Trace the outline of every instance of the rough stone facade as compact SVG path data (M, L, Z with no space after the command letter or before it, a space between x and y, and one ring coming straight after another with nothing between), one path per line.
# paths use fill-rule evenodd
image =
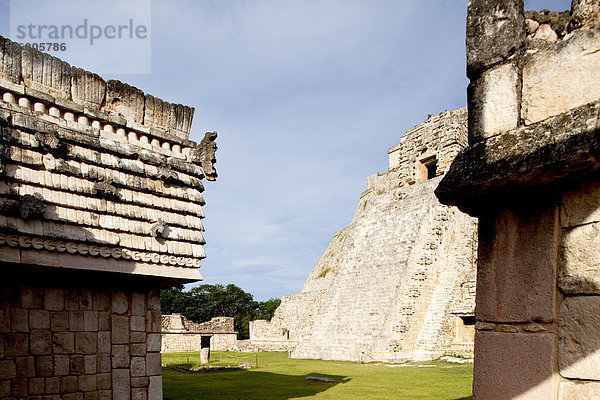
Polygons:
M203 338L210 341L209 345L210 351L222 351L235 350L237 346L237 333L234 328L234 317L216 317L205 323L195 323L186 319L185 317L179 314L162 315L162 352L188 352L201 351Z
M571 12L524 12L522 1L506 0L494 2L471 0L467 20L467 52L469 85L469 147L457 157L436 191L440 200L479 218L475 359L473 393L475 399L588 399L600 397L600 259L598 250L600 242L600 3L596 0L573 0Z
M0 37L0 265L4 272L0 287L0 399L84 400L109 399L162 399L159 287L201 280L198 270L203 253L202 218L204 168L214 180L214 133L207 135L201 147L188 139L194 109L166 102L118 81L105 81L95 74L73 67L56 58Z
M453 207L442 206L432 192L455 156L467 143L466 108L429 117L427 121L409 130L398 145L389 149L390 167L386 173L369 177L366 191L362 195L351 225L337 233L321 259L308 278L300 294L285 296L271 321L252 321L250 329L251 343L260 347L294 348L291 357L371 361L376 360L396 361L434 358L445 353L472 354L472 337L469 333L473 318L475 269L476 227L474 220Z

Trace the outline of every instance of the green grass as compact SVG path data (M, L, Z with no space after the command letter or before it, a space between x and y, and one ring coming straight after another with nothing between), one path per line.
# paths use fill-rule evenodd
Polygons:
M226 352L211 352L211 365L233 365L250 362L255 365L257 356L259 368L186 373L163 367L164 400L177 400L207 399L216 400L273 400L310 398L335 400L380 399L428 399L466 400L471 398L472 364L452 364L440 361L432 361L420 365L433 365L429 367L419 367L415 365L399 367L392 367L382 364L360 364L351 362L289 359L286 352L243 353ZM163 355L163 364L184 366L188 366L188 358L192 367L199 365L199 353L172 353ZM306 376L318 376L333 379L340 383L334 384L306 380Z

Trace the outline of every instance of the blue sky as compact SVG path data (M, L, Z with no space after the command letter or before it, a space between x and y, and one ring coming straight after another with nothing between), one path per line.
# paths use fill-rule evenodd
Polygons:
M369 175L387 170L387 149L396 144L407 129L438 112L466 105L465 51L464 39L467 0L247 0L151 1L151 74L104 75L105 79L119 79L166 100L192 106L196 108L191 137L198 142L206 131L218 130L217 183L206 182L205 231L207 258L200 269L206 283L234 283L261 300L298 292L337 230L349 225ZM526 1L526 9L569 9L570 0ZM0 33L8 35L8 1L0 0Z

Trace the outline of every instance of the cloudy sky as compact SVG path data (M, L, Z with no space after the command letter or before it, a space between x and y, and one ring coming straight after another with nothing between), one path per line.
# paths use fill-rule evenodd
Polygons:
M201 271L207 283L234 283L261 300L298 292L336 232L350 223L368 176L387 170L387 149L396 144L407 129L434 114L466 105L466 90L464 37L467 0L181 0L151 2L151 73L105 75L105 79L119 79L166 100L196 107L191 138L199 141L206 130L219 132L217 160L218 182L206 184L206 254ZM525 1L527 9L569 9L570 0L532 1ZM9 35L9 1L0 0L0 34ZM93 66L77 65L92 70Z

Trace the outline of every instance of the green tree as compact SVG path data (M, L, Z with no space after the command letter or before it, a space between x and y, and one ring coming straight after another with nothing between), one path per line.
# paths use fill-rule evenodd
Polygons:
M234 318L234 325L240 339L245 339L249 337L249 321L257 319L265 319L270 320L275 310L280 303L280 299L270 299L264 302L254 301L253 296L233 284L225 285L218 284L214 285L204 284L193 288L188 291L184 291L182 286L166 289L161 292L161 306L163 314L180 313L190 320L198 323L208 321L214 317L225 316Z

